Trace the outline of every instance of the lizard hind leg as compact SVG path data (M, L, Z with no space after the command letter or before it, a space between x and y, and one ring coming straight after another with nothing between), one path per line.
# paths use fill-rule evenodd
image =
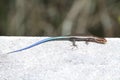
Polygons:
M75 42L76 40L72 38L70 40L72 43L72 50L74 48L78 48L78 47Z
M87 41L85 41L85 44L88 45L90 43Z

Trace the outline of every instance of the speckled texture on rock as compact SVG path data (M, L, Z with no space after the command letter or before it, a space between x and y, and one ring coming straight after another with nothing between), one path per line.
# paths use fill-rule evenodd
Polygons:
M86 46L85 42L77 42L78 48L73 47L70 41L53 41L42 44L27 50L15 53L8 55L4 53L6 53L10 51L22 48L42 39L47 38L45 37L7 37L1 36L0 39L0 80L120 80L120 38L107 38L108 43L104 44L90 43Z

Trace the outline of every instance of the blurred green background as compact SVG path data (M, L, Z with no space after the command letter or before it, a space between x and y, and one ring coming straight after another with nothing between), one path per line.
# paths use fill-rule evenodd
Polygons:
M113 37L120 37L120 0L0 0L0 35L3 36L51 36L70 35L88 35L90 34L98 36Z

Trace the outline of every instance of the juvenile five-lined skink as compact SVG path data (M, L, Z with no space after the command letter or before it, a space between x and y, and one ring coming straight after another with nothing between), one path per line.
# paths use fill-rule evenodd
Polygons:
M61 36L59 37L50 37L39 41L33 44L23 48L13 51L6 53L8 54L18 52L25 50L26 50L33 47L46 42L50 41L54 41L67 40L72 42L73 46L76 46L75 41L85 41L86 43L90 42L101 43L99 44L104 44L108 41L104 38L94 37L89 37L88 35L88 37L74 36Z

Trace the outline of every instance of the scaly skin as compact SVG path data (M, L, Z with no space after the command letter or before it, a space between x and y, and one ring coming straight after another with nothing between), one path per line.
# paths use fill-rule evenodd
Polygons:
M75 41L85 41L86 43L89 42L93 42L103 44L107 42L107 40L103 38L93 37L87 37L73 36L61 36L59 37L52 37L41 40L33 44L23 48L13 51L6 53L8 54L18 52L29 49L40 44L50 41L64 40L72 41L74 47L75 45L76 47Z

